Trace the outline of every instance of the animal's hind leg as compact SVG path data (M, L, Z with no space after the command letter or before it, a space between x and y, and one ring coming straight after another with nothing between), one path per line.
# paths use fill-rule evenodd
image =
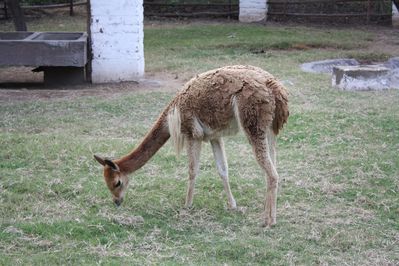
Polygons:
M278 181L279 177L274 163L272 157L276 156L274 155L272 156L270 152L270 145L274 145L272 143L268 144L268 136L252 136L248 134L249 139L256 157L257 161L266 174L266 180L267 186L265 202L265 218L264 225L270 227L276 223L276 207L277 195ZM269 131L268 130L268 134L275 134Z
M194 190L195 183L195 179L198 173L199 169L199 163L201 148L201 141L199 140L188 139L187 144L187 151L189 162L189 179L188 183L186 199L185 203L185 207L188 208L192 206Z
M228 200L228 208L231 209L236 209L236 202L232 194L229 183L228 170L228 166L227 162L224 148L224 144L222 138L218 138L220 139L215 139L210 141L212 148L212 149L216 163L217 169L222 180L225 192L227 196Z

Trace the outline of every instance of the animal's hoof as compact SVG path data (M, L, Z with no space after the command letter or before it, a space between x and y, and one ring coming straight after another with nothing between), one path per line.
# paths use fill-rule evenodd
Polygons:
M262 224L262 227L269 228L270 228L276 225L276 220L274 219L270 219L266 221Z
M228 202L227 207L228 210L232 210L233 211L237 210L237 205L235 200L231 201L233 202Z
M183 209L188 210L194 209L193 208L192 204L187 204L185 205L184 205Z
M264 228L272 228L270 227L272 226L267 223L262 223L261 227L262 226Z
M237 211L238 210L237 205L228 205L227 208L228 210L233 211Z

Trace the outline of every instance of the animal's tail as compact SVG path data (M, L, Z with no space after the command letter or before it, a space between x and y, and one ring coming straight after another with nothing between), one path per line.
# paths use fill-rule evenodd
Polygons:
M273 90L273 91L275 98L275 113L274 118L272 124L273 132L277 135L287 121L289 116L288 101L288 94L286 90L282 84L275 79L272 79L268 80L266 85Z
M177 155L178 157L180 153L184 146L184 136L181 132L181 117L180 112L177 106L173 106L175 107L171 107L170 111L169 111L167 119L169 131L173 145L175 149Z

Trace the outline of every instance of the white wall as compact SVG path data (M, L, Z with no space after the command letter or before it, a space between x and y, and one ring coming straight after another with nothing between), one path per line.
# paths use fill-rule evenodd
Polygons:
M257 22L262 21L266 19L267 9L267 0L240 0L239 3L239 21L242 22Z
M99 83L127 81L137 80L139 77L144 75L144 48L143 41L144 37L143 28L143 0L90 0L91 17L90 28L91 34L93 59L92 62L92 83Z

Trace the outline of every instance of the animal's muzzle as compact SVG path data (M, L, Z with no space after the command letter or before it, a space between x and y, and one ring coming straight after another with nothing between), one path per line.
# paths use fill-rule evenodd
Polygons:
M117 207L118 207L122 204L123 200L123 198L119 199L114 199L114 202Z

